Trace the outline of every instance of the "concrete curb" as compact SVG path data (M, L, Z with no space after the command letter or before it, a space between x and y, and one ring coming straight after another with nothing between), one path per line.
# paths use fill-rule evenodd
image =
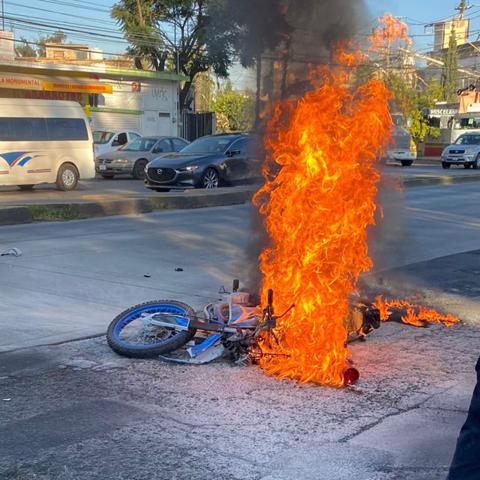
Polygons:
M204 208L242 204L250 201L258 186L239 190L222 189L214 192L204 191L174 193L162 195L110 200L99 200L88 202L50 203L35 205L0 207L0 225L10 225L30 223L37 221L53 221L83 219L111 216L144 214L159 210ZM412 188L425 186L446 185L476 181L480 181L480 173L473 173L457 176L416 177L403 179L404 188Z
M75 203L57 203L0 208L0 225L9 225L29 223L36 221L49 221L72 220L103 217L108 216L131 215L150 213L154 211L173 209L188 209L224 206L243 204L250 201L257 188L245 190L186 193L172 194L120 200L101 200L93 202Z

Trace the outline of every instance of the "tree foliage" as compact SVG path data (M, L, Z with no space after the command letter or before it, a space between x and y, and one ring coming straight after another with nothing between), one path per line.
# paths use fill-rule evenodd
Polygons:
M21 37L15 48L15 53L17 57L30 57L32 58L37 56L37 52L29 42L23 37Z
M131 46L129 52L136 57L137 68L177 71L191 79L182 86L180 97L181 108L188 107L192 102L191 87L196 75L211 70L217 76L226 78L230 67L238 57L243 66L252 66L260 63L260 56L265 50L275 48L284 37L284 32L288 30L288 25L283 17L279 0L119 0L112 9L111 15L118 22Z
M457 46L456 33L453 28L450 35L449 47L447 50L444 60L442 79L444 95L444 100L450 103L453 103L457 101L458 75L458 51Z
M227 82L224 88L218 91L213 102L213 109L217 116L217 127L222 131L226 133L233 132L241 132L250 131L253 127L255 119L255 100L253 95L244 94L233 89L231 82Z
M233 43L235 32L227 22L213 21L213 19L227 18L224 0L121 0L112 8L112 16L120 25L131 46L131 52L138 58L137 67L146 68L145 60L158 70L176 71L190 78L182 88L180 96L180 108L188 107L192 101L191 88L193 80L197 74L211 70L218 76L227 77L229 68L233 61Z
M437 101L441 100L443 96L443 88L434 77L423 89L415 89L400 76L396 74L389 74L385 79L388 87L392 93L394 103L406 119L410 120L409 132L417 142L421 142L428 136L436 138L440 135L439 129L431 126L424 114L424 110L433 107Z

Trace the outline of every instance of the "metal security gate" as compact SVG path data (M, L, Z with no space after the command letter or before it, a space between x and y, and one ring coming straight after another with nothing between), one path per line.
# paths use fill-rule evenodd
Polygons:
M142 133L142 119L143 115L139 115L126 113L100 112L92 112L91 114L92 122L92 130L121 131L133 131Z
M187 140L192 141L203 136L215 133L215 115L213 112L201 113L184 112L182 116L181 136Z

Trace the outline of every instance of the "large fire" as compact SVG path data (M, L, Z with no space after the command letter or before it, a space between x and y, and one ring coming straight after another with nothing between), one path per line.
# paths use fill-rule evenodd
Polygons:
M254 201L263 216L270 243L260 256L260 268L263 276L262 296L265 301L269 287L274 289L276 314L280 314L294 304L294 308L278 321L274 336L266 337L261 347L265 355L260 359L261 368L276 377L341 387L345 382L344 373L350 366L350 353L346 345L348 333L344 324L350 310L349 298L356 290L359 276L372 268L372 262L368 254L367 227L375 224L377 188L380 180L379 160L391 139L392 121L389 112L389 94L383 80L371 80L359 87L352 87L352 67L359 56L341 52L335 61L336 66L317 69L311 73L313 89L300 100L289 100L277 105L266 135L267 160L264 172L265 184L256 195ZM406 320L413 324L418 310L406 309ZM384 314L393 306L377 300Z
M349 297L355 289L360 274L371 269L372 263L368 255L366 228L375 223L377 185L380 179L377 162L381 153L390 142L392 126L388 105L389 93L382 81L372 80L356 89L349 89L351 55L338 55L338 67L316 70L311 77L316 87L299 101L290 101L278 105L268 128L267 139L268 158L264 172L266 183L253 200L265 217L265 226L272 245L261 254L261 271L263 275L263 295L268 288L274 288L277 313L287 309L295 302L295 308L278 322L277 335L280 343L273 342L267 347L272 355L264 356L260 365L269 373L308 382L339 386L344 384L343 373L349 366L349 352L346 347L347 333L344 322L349 313Z

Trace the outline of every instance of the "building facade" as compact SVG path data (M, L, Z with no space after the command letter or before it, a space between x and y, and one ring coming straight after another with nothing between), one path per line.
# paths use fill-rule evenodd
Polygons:
M28 60L14 59L0 61L0 98L22 98L60 100L72 100L81 104L90 118L93 130L133 130L145 135L178 135L180 126L178 108L179 83L188 79L174 73L113 68L103 63L97 63L89 65L79 65L52 63L47 59L40 61L32 59Z

